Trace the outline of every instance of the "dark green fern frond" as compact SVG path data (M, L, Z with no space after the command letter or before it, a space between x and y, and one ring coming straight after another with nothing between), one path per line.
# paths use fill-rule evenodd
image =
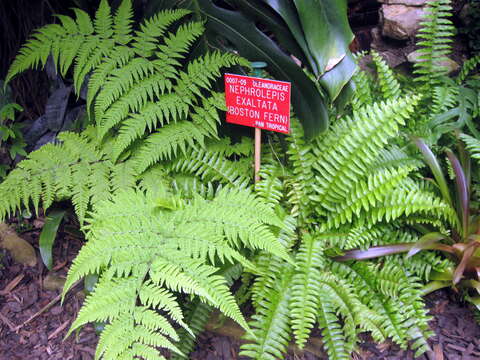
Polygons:
M255 190L257 194L267 201L273 204L278 204L283 197L284 196L283 191L284 190L283 183L279 178L282 171L280 167L272 164L268 165L263 166L260 172L260 178L262 179L255 184Z
M411 166L415 168L419 168L425 165L421 160L415 158L408 154L403 150L395 146L390 146L389 148L383 149L379 152L377 161L372 164L370 171L374 171L376 170L394 168L402 166Z
M477 67L480 63L480 55L476 55L464 62L462 66L461 70L456 79L458 84L460 84L464 82L473 70L477 68Z
M380 207L372 209L368 214L368 221L372 223L380 222L384 220L388 222L401 216L408 215L415 213L422 215L427 215L434 216L447 222L454 228L459 228L459 221L454 209L440 198L434 194L419 190L410 190L399 189L389 194L382 203Z
M292 206L291 213L296 216L300 214L307 214L307 207L310 200L309 197L312 191L311 186L314 174L311 170L312 165L315 160L311 151L311 145L306 143L302 127L298 121L292 121L291 128L291 133L287 140L290 143L287 151L292 168L293 176L288 180L287 184L290 189L287 194L287 196Z
M335 310L327 296L319 302L317 318L319 326L322 330L322 334L325 348L328 354L330 359L341 360L346 360L350 359L350 354L346 347L346 340L343 333L342 328L335 313ZM323 295L321 291L319 295Z
M426 15L417 36L421 40L416 44L420 46L419 53L419 62L414 65L414 73L418 75L415 80L423 83L430 88L437 83L441 77L447 74L448 70L445 64L448 60L447 56L451 51L451 46L450 44L453 40L454 30L454 26L449 18L452 14L451 0L433 0L428 2L426 9Z
M333 228L337 228L341 225L352 222L356 218L361 218L361 212L369 213L370 210L380 206L385 198L388 194L402 185L402 182L414 168L408 167L401 167L393 170L385 169L369 174L367 178L356 183L345 196L328 215L327 226Z

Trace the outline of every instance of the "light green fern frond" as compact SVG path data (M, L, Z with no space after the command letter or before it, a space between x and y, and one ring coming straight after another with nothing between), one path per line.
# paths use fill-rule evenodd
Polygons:
M194 174L199 177L204 181L219 181L220 183L232 185L238 187L246 187L249 182L249 180L243 172L238 171L234 161L230 161L217 152L211 152L207 150L197 149L199 150L190 150L189 156L185 156L174 161L171 166L172 171L181 173Z
M396 99L380 103L381 105L366 106L353 114L353 118L348 117L336 123L328 133L317 140L317 145L312 148L315 159L314 168L317 172L316 181L313 185L316 193L312 199L327 210L335 209L335 204L349 193L357 179L364 174L371 164L375 162L379 153L385 146L389 138L397 134L399 125L404 124L405 120L412 112L417 101L416 97Z
M108 322L97 349L97 357L104 359L116 359L126 356L140 356L140 348L158 355L157 348L162 347L180 353L174 343L179 337L171 324L173 320L190 332L172 292L181 292L198 296L243 326L248 328L219 268L211 264L227 262L235 257L236 250L228 245L254 247L269 252L271 247L277 256L285 257L285 251L268 229L265 224L281 223L275 216L272 210L246 191L222 191L211 202L197 198L187 206L172 210L159 208L155 199L142 192L130 190L118 193L112 200L100 203L86 228L88 241L75 260L69 272L65 288L65 292L80 278L90 273L97 273L102 269L99 282L79 314L70 332L88 322L101 321ZM236 233L231 230L231 219L244 217ZM243 217L245 209L260 216ZM160 313L151 310L165 310Z
M297 254L296 261L299 267L295 272L292 281L292 292L290 301L291 325L296 342L299 347L303 348L317 319L317 310L319 306L319 302L322 301L319 296L321 289L321 270L324 266L325 261L322 255L323 250L321 242L310 235L305 235L302 240L301 246Z
M246 334L245 339L252 342L244 343L241 347L240 355L259 360L275 360L283 357L290 340L289 310L290 294L290 290L293 272L293 266L284 262L279 275L273 287L269 289L264 298L259 301L256 314L252 316L252 320L250 323L252 330L252 334Z
M392 69L388 65L382 57L376 51L372 51L372 60L376 67L380 91L383 96L383 99L395 99L401 96L400 86L399 82L398 82Z
M354 94L352 98L352 107L355 112L365 105L370 105L373 103L374 99L372 85L373 81L368 73L361 69L359 69L354 75L352 79L355 85L355 90Z
M460 134L460 137L464 142L472 158L476 159L480 159L480 140L477 139L469 135L465 134Z

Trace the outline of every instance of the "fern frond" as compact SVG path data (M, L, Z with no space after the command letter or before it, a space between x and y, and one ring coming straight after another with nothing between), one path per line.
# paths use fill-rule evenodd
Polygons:
M149 198L145 193L130 190L118 193L112 200L104 201L98 205L87 228L88 243L83 247L70 270L66 284L65 291L77 280L89 273L98 272L100 268L106 268L93 292L87 299L71 331L88 322L105 321L109 322L101 338L96 355L105 359L120 358L141 349L163 347L181 353L173 343L179 337L169 322L173 320L190 331L171 291L196 295L248 329L223 276L217 267L208 265L208 261L224 261L222 245L233 241L238 245L258 247L268 252L274 248L274 254L284 257L285 252L273 235L268 232L263 222L270 224L275 222L272 210L246 191L222 191L211 201L196 199L186 207L181 207L175 210L159 210L154 199ZM252 214L260 214L260 217L245 217L241 225L246 227L246 232L232 232L229 219L242 217L246 206ZM204 243L210 243L210 253L198 253L198 249L204 247ZM164 316L151 310L165 310ZM258 239L267 245L259 244L253 239ZM99 255L92 258L92 252ZM122 342L115 341L120 337Z
M279 277L274 288L270 288L264 299L259 302L257 310L257 314L253 315L250 324L252 329L251 334L247 333L245 337L246 341L255 341L241 345L240 356L247 356L253 359L262 360L274 360L282 358L290 340L289 311L290 289L293 272L293 268L291 265L284 263Z
M461 133L463 134L460 134L460 138L462 139L466 146L472 158L476 159L480 159L480 140L477 139L469 135L465 134Z
M469 59L463 63L462 68L456 79L458 84L460 84L464 82L472 71L480 64L480 55L476 55Z
M447 74L448 70L445 65L448 60L447 56L451 51L451 47L450 43L453 41L454 29L453 24L449 18L452 14L451 0L433 0L428 2L424 19L421 23L421 27L417 35L420 40L417 44L420 46L419 53L419 62L414 65L414 73L418 75L414 80L424 83L429 89L439 82L440 78Z
M111 14L111 9L109 5L108 0L101 0L97 11L95 15L94 24L95 29L96 33L98 33L100 37L106 39L111 37L113 33L113 27L112 29L113 22Z
M355 112L365 105L370 105L373 103L374 99L372 85L372 80L369 74L363 70L359 69L354 75L352 79L355 85L355 90L354 94L352 98L352 107Z
M339 360L345 360L350 359L350 355L348 351L345 347L346 340L344 337L341 326L335 313L335 309L329 301L327 296L319 303L317 315L319 326L322 330L322 334L325 348L328 354L330 359Z
M150 166L160 160L168 160L178 156L180 152L185 156L187 147L192 148L196 150L204 147L204 142L206 134L197 126L191 122L187 121L180 121L182 122L173 123L166 125L160 131L149 136L146 140L144 144L139 150L134 160L136 164L139 173L143 172Z
M287 197L293 206L291 212L292 214L305 216L307 213L307 207L310 200L309 197L312 191L311 184L313 181L313 172L310 170L315 160L311 150L311 145L306 143L303 137L303 129L298 121L292 121L291 126L291 135L287 138L289 145L287 152L293 171L292 179L287 183L291 189L287 194Z
M292 279L292 292L290 301L291 325L296 342L299 347L303 348L309 336L315 322L316 322L317 310L319 306L319 302L324 300L319 298L319 294L321 290L321 270L324 266L324 262L322 244L311 235L305 235L302 240L301 246L297 254L296 261L299 267Z
M434 194L423 191L415 190L408 190L398 189L387 196L380 206L371 210L367 216L371 223L381 222L382 220L389 221L396 219L401 216L416 213L423 215L432 215L447 221L453 227L458 229L459 223L455 210L448 204Z
M191 12L188 10L181 9L177 11L173 10L165 11L161 15L157 14L151 18L144 21L140 26L140 30L136 32L136 36L133 45L138 55L147 58L151 56L159 46L159 39L164 36L166 30L170 25L184 17Z
M224 158L219 152L211 152L207 150L197 149L199 150L191 150L189 155L174 161L171 166L172 170L176 172L180 172L198 175L203 181L219 181L220 183L227 184L237 187L246 187L250 180L243 173L238 171L234 162Z
M259 175L261 180L255 184L255 190L257 194L268 202L274 204L278 204L283 197L283 184L279 177L281 173L281 169L277 166L273 165L267 165L262 167Z
M398 82L392 69L388 65L382 57L376 51L372 51L372 60L376 67L379 84L380 91L383 96L383 99L394 99L399 98L401 94L399 81Z
M328 134L316 140L318 145L312 148L316 159L314 168L317 172L316 184L312 185L317 193L312 199L327 210L333 208L337 202L346 196L350 191L357 178L365 173L367 168L375 161L380 150L384 148L389 138L395 136L398 130L398 126L402 124L412 111L418 99L414 97L390 100L377 105L365 107L354 113L353 118L347 118L336 123Z
M413 169L410 167L403 167L391 170L385 169L369 174L367 178L356 183L350 190L346 197L339 202L336 207L332 209L328 216L327 227L332 228L337 228L343 224L352 222L354 218L359 218L362 211L367 213L372 209L378 206L387 195L393 190L401 186L402 182L409 174Z
M198 298L196 298L187 304L185 314L185 321L188 323L190 331L184 328L180 328L178 332L180 339L178 342L178 346L184 355L174 354L172 358L178 360L188 358L188 355L193 351L195 343L195 336L198 336L204 329L212 314L213 307L203 302ZM234 280L238 279L242 273L242 269L240 265L236 264L237 265L225 266L219 273L224 276L229 286L231 286Z
M116 42L123 45L127 45L132 39L132 35L133 11L131 0L123 0L117 10L113 19L113 37Z

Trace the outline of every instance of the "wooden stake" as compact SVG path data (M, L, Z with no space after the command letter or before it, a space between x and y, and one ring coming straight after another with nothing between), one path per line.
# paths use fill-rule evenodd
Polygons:
M255 128L255 135L254 156L254 167L255 173L254 171L255 177L255 183L257 183L260 179L259 170L260 172L261 156L261 129L259 128Z

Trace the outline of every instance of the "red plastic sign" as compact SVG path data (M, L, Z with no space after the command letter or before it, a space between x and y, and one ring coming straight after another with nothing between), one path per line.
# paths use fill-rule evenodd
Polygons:
M241 125L248 126L284 133L288 133L290 128L290 100L291 84L287 82L230 74L225 74L225 90L227 110L227 122Z

